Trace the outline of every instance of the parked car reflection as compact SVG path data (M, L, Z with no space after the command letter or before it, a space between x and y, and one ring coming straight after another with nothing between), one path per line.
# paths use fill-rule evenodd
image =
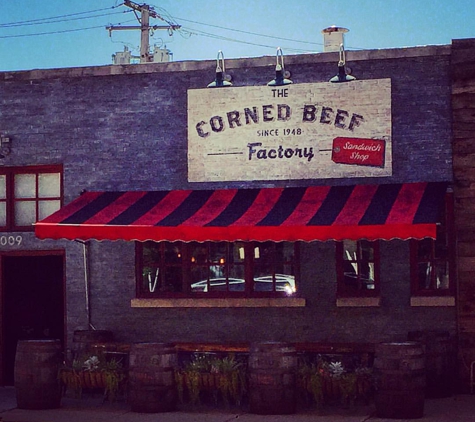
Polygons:
M243 279L218 277L207 280L203 280L196 282L191 285L192 292L217 292L221 291L238 292L245 292L245 280ZM288 295L292 295L296 292L295 279L293 275L275 274L275 291L280 292L284 292ZM272 274L266 276L256 277L254 280L254 291L259 292L269 292L274 290Z
M368 278L369 277L359 276L358 278L358 275L352 272L345 272L344 275L346 284L359 290L363 289L370 290L374 290L375 288L374 279Z

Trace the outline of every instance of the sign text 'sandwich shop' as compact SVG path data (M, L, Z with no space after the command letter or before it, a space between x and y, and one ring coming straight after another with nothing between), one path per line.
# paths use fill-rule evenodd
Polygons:
M333 84L325 83L289 85L284 87L241 87L237 88L188 90L188 178L190 182L268 180L362 177L386 177L392 175L391 134L391 79L374 80L355 81L350 84Z

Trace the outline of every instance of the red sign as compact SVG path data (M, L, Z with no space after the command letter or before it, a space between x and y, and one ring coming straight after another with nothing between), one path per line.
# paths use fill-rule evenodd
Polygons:
M384 167L385 151L385 146L386 144L384 140L372 139L354 138L338 137L333 140L332 153L332 159L335 163L370 166Z

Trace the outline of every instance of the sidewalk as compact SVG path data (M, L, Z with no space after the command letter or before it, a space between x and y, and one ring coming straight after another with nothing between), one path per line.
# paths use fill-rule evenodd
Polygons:
M369 421L373 422L397 422L397 419L382 419L374 417L374 408L370 406L350 409L325 409L299 412L293 415L266 416L207 408L202 411L185 412L181 411L166 413L145 414L132 412L126 402L110 403L103 403L101 396L88 396L78 399L64 397L60 409L42 410L25 410L16 408L15 391L13 387L0 387L0 422L150 422L154 421L167 422L228 422L232 421L245 422L360 422ZM425 400L425 416L420 421L442 422L465 421L475 421L475 396L469 395L458 395L449 398Z

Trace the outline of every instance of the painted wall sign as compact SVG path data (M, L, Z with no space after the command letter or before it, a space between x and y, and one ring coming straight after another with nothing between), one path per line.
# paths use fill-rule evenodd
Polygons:
M371 166L384 167L385 149L386 141L384 140L353 138L339 137L333 140L332 155L332 161L336 163L361 165L366 166Z
M192 182L215 181L283 180L294 179L360 177L386 177L392 175L391 122L391 79L380 79L338 84L323 83L290 85L282 87L236 87L192 90L188 90L188 180Z

